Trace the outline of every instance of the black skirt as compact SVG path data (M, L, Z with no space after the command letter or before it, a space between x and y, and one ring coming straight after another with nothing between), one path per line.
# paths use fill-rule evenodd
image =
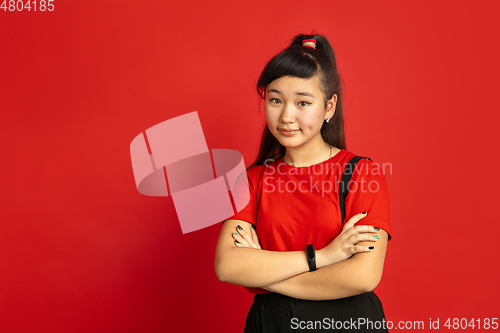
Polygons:
M317 301L297 299L276 293L256 294L246 318L244 333L274 333L311 332L388 332L387 325L382 305L380 300L373 291L342 299Z

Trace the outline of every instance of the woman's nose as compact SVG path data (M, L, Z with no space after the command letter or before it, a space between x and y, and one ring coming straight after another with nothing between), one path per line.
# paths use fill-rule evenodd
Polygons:
M287 104L289 105L284 105L281 116L281 121L284 123L293 123L295 120L295 114L293 109L293 105Z

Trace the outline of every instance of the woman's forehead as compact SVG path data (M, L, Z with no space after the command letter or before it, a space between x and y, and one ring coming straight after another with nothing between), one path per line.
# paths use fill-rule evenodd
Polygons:
M266 88L266 92L273 92L279 94L288 94L311 95L315 96L321 92L320 82L319 75L316 75L308 79L304 78L300 78L292 76L284 76L277 79L271 82Z

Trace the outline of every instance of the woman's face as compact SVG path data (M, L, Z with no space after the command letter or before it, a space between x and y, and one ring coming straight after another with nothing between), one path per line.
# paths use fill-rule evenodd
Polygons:
M318 74L309 79L307 79L289 76L285 76L275 80L266 87L265 102L265 114L268 127L271 132L284 147L297 147L305 145L318 144L322 142L320 130L325 120L332 117L335 110L336 100L336 95L328 102L326 109L324 102L324 95L320 88L320 79Z

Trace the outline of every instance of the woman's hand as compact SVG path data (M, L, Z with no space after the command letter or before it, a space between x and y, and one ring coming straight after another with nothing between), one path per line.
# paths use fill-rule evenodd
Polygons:
M242 228L238 225L235 232L233 232L232 236L235 241L234 242L235 246L238 247L248 247L257 249L261 249L260 243L257 234L252 225L251 230L251 234L249 234Z
M368 241L375 241L380 237L369 234L377 232L380 229L367 225L353 226L359 221L367 215L366 212L354 215L344 226L342 231L332 242L322 249L316 251L318 268L329 265L348 259L354 254L362 252L368 252L372 250L374 246L363 246L355 245L359 242Z

